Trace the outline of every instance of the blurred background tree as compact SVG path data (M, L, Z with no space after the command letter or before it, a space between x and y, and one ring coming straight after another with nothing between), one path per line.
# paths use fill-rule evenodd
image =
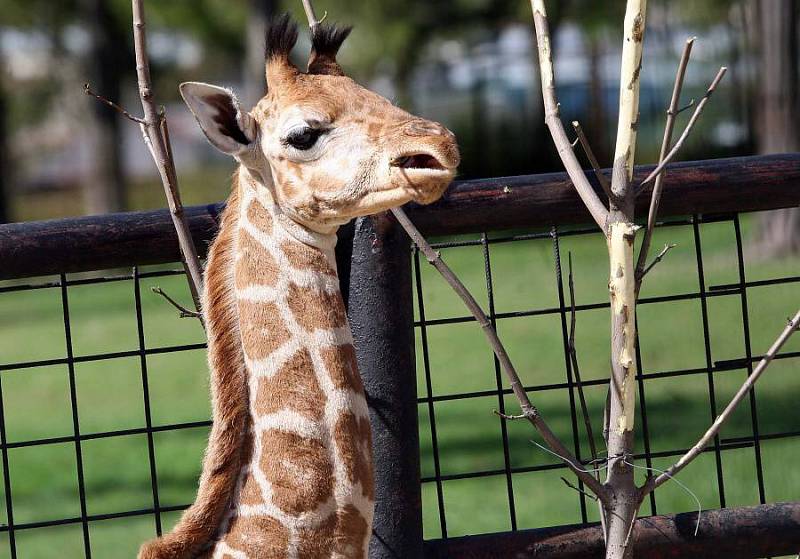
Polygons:
M137 128L82 94L82 83L90 81L96 91L137 110L128 0L0 0L0 51L5 59L5 122L9 149L3 164L6 203L0 205L15 220L154 207L162 204ZM543 124L537 81L538 76L528 2L516 0L410 0L404 3L327 0L316 6L332 20L356 25L340 57L352 76L409 109L443 122L458 134L464 157L462 177L495 176L548 171L560 168ZM642 98L640 162L656 158L676 61L686 36L699 35L685 90L686 99L700 95L716 64L730 64L732 73L682 155L688 159L798 150L797 0L652 0ZM175 0L148 3L151 50L158 94L170 114L177 157L188 203L224 198L229 163L207 149L187 111L178 103L177 84L184 80L204 80L233 86L250 105L264 93L263 38L267 20L276 13L289 10L302 22L300 3L293 0ZM551 3L562 110L565 120L581 120L602 163L608 164L616 112L619 34L623 2L565 0ZM797 247L797 216L789 211L761 230L760 241L780 251ZM296 52L299 66L310 45L305 31Z
M0 51L0 223L4 223L9 221L8 194L9 184L12 179L10 173L10 161L8 153L7 136L8 138L7 123L7 114L8 110L7 106L6 79L5 67L3 54Z
M759 64L759 74L755 118L759 153L780 153L800 150L800 71L798 67L798 20L800 4L797 0L773 0L769 2L752 0L749 8L755 22ZM773 212L762 220L759 238L760 249L767 256L776 256L800 250L800 209L787 209Z

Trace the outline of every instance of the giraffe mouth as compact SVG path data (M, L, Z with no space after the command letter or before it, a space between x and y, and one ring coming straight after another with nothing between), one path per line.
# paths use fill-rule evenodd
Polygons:
M403 169L417 169L424 170L445 171L448 169L435 157L426 153L418 153L414 154L410 154L395 158L391 163L391 166Z

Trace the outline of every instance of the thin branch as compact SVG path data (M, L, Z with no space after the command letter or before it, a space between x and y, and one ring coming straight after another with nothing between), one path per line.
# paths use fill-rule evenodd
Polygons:
M718 433L723 425L730 417L737 406L752 388L783 346L800 325L800 309L794 316L769 349L765 355L724 410L716 419L712 425L695 445L674 464L657 477L649 479L642 488L642 494L645 495L657 488L676 475L699 455L705 447Z
M695 102L695 99L691 99L689 103L683 107L677 110L676 113L678 115L684 112L694 106Z
M579 488L572 483L565 477L560 477L563 483L568 487L589 498L595 501L598 501L598 497L583 490Z
M199 318L201 315L201 313L194 311L188 309L177 302L159 287L157 286L151 288L152 292L162 297L174 307L179 311L179 318Z
M678 114L693 105L694 101L682 109L678 109L685 76L695 38L691 38L686 41L676 74L671 100L668 109L663 139L659 159L660 163L664 161L671 144L675 122ZM651 198L648 216L647 227L643 237L636 268L637 288L637 297L641 286L641 281L645 274L644 270L650 246L658 212L663 186L664 175L662 172L656 179Z
M572 125L585 152L596 177L609 199L612 198L611 186L607 177L602 173L600 165L579 122L573 120Z
M154 99L147 48L145 14L143 0L132 0L134 43L138 86L144 117L139 123L147 146L154 160L160 176L169 207L173 223L177 234L183 262L195 307L202 324L200 312L200 298L203 282L200 260L181 203L176 171L171 149L166 121L163 110L159 112Z
M168 161L174 162L167 167L170 188L167 192L167 199L172 216L188 226L184 214L184 210L178 186L178 182L171 142L168 123L165 109L162 105L159 114L159 128L167 153ZM198 318L203 321L201 310L202 276L201 271L200 282L192 280L188 281L191 296L198 313ZM187 273L187 278L192 278L184 250L181 250L182 263ZM195 250L193 254L193 261L192 266L199 265L199 259ZM194 249L193 240L187 250Z
M541 80L545 111L545 121L548 127L562 162L577 192L601 230L606 233L609 213L586 177L567 136L560 118L558 103L555 91L551 44L548 22L543 0L531 0L538 45Z
M568 255L569 274L568 277L568 284L571 310L570 313L570 328L568 340L568 346L572 367L575 377L581 408L590 448L592 459L596 461L598 459L598 455L589 413L585 397L577 355L575 343L576 317L576 307L574 285L571 251Z
M683 145L703 111L708 101L727 71L727 67L722 66L702 99L697 105L693 114L683 132L669 153L640 185L637 189L638 194L644 187L656 178L663 172L666 166L677 154Z
M316 31L319 26L327 17L328 13L326 11L321 19L317 19L313 4L311 0L301 0L303 5L304 10L306 14L312 34L313 35Z
M602 499L605 494L602 484L587 471L579 467L580 463L553 432L532 403L502 343L488 318L472 295L442 259L438 253L434 251L401 208L396 208L391 211L429 262L442 276L462 300L483 330L491 347L510 383L512 391L519 402L523 417L533 425L556 455L562 458L567 465L586 486Z
M669 251L677 246L677 244L666 244L662 250L655 258L641 273L638 277L638 279L641 283L641 281L647 273L649 273L654 266L661 262L666 255Z
M496 409L493 409L493 414L505 420L510 421L514 421L524 419L527 417L523 414L515 415L507 414L500 412Z
M145 124L145 120L132 114L122 107L107 98L96 93L92 90L89 83L84 84L84 93L94 98L115 110L126 118L138 124Z

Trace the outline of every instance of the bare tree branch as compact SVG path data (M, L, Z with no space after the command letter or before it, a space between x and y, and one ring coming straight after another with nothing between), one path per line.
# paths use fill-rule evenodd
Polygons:
M579 195L594 219L603 232L606 232L609 212L596 193L587 179L569 141L561 121L555 90L554 77L549 27L543 0L531 0L536 31L541 72L541 85L543 94L545 111L545 120L563 164Z
M568 487L589 498L595 501L598 501L598 497L585 491L581 489L576 486L565 477L560 477L563 483Z
M718 416L712 425L695 445L674 464L657 477L650 478L641 489L642 495L646 495L671 479L695 459L716 435L741 401L753 387L786 342L800 327L800 310L798 310L758 364L724 410Z
M721 67L702 99L697 105L693 114L686 127L670 152L662 160L659 164L637 188L637 193L641 192L643 188L662 173L667 165L677 154L685 142L703 111L708 101L727 71L727 67Z
M659 158L659 162L664 162L670 147L676 118L679 113L692 105L693 101L683 109L679 109L680 98L686 71L695 39L691 38L686 41L676 74L671 100L668 108L665 129ZM648 215L647 227L643 237L636 268L637 287L636 291L638 296L649 250L655 225L662 192L665 173L661 173L656 179L652 194Z
M326 10L321 19L317 19L313 4L311 0L301 0L303 5L304 10L306 14L312 34L313 35L316 31L319 26L327 17L328 14Z
M92 90L89 83L85 83L84 86L84 92L88 95L107 105L131 121L140 124L145 124L145 120L132 114L122 107L107 98L96 93Z
M643 270L638 278L638 279L641 284L641 279L643 279L645 275L651 271L654 266L661 262L668 252L677 246L677 244L666 244L662 250L648 266Z
M606 176L602 173L600 165L579 122L573 120L572 125L577 135L577 139L581 144L593 169L595 176L610 200L612 197L611 186L609 181Z
M200 297L203 281L199 257L185 217L180 197L176 171L171 149L166 121L163 111L159 112L154 97L152 86L147 48L145 14L143 0L132 0L134 42L139 93L145 117L139 123L147 146L153 158L159 173L168 203L171 215L177 234L183 262L195 306L200 317Z
M512 391L519 402L522 412L521 416L503 416L507 419L525 418L533 425L554 453L563 459L565 463L585 485L601 498L605 495L602 484L588 472L580 467L580 463L553 432L532 403L502 343L488 318L472 295L442 259L438 253L434 251L400 207L391 211L431 265L435 267L446 281L461 298L484 332L500 364L510 383Z
M159 287L157 286L151 288L152 292L162 297L175 308L179 311L179 318L198 318L201 316L199 312L193 311L190 310L180 304L171 297Z

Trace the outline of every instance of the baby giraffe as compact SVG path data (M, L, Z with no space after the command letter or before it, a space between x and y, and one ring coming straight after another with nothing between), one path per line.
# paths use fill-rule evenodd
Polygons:
M337 228L355 217L378 213L411 201L430 203L439 198L454 176L460 158L453 134L439 124L412 116L344 76L335 56L350 30L322 25L314 34L307 72L299 71L288 58L297 38L297 26L285 16L275 21L267 33L266 58L268 93L250 113L242 111L230 90L199 83L183 83L180 91L210 142L239 163L217 238L210 249L205 276L204 311L207 323L214 421L196 499L171 533L143 545L139 559L269 559L364 558L367 554L375 498L368 412L337 277L334 255Z

